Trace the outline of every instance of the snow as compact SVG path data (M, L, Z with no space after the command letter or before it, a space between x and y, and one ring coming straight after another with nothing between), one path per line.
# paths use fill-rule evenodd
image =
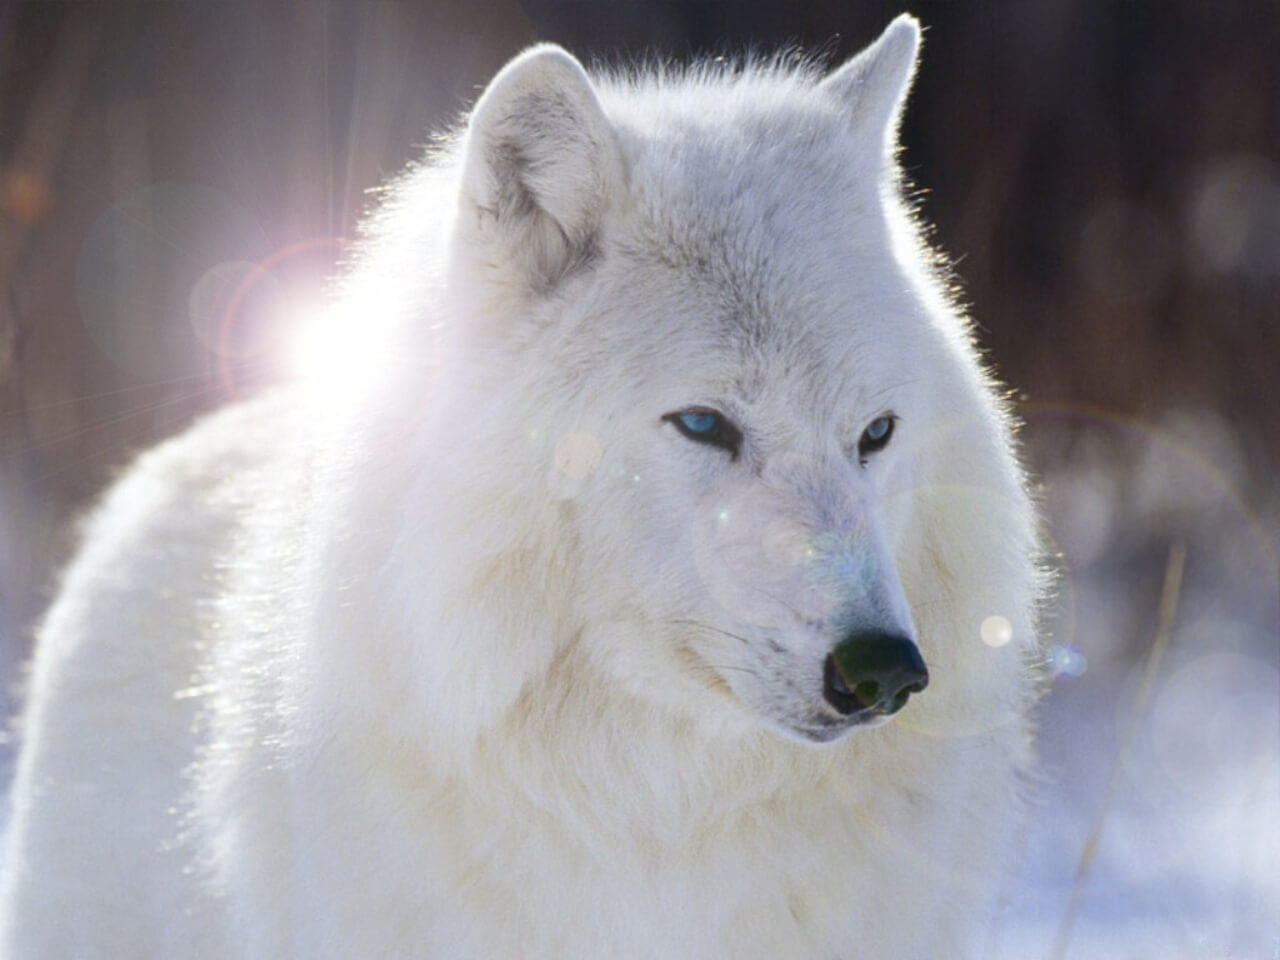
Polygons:
M1225 425L1204 414L1179 417L1155 428L1117 419L1058 411L1051 416L1029 415L1028 442L1031 458L1044 479L1043 501L1060 555L1061 587L1048 619L1050 645L1076 654L1086 668L1058 673L1041 714L1042 774L1021 868L1008 887L1006 912L993 933L986 956L992 960L1125 960L1278 960L1280 953L1280 608L1274 502L1251 505L1266 485L1247 475ZM1177 553L1185 555L1184 577L1171 597L1165 574ZM1162 593L1172 612L1166 636L1158 639Z

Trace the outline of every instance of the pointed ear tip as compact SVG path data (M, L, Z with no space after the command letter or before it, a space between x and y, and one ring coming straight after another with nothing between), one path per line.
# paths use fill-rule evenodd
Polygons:
M557 44L542 43L529 47L510 59L486 85L473 110L471 120L472 127L483 117L503 115L510 111L513 100L526 94L556 90L570 92L575 100L582 101L590 99L591 81L581 63L571 54Z
M561 46L554 43L545 42L530 46L511 59L502 69L498 75L516 73L555 71L566 72L576 76L585 74L585 70L579 60Z
M538 60L547 62L578 63L577 59L562 46L551 42L540 42L526 48L514 58L512 62Z
M902 13L891 22L880 38L879 45L892 49L913 60L917 56L922 37L922 28L918 19L912 14Z

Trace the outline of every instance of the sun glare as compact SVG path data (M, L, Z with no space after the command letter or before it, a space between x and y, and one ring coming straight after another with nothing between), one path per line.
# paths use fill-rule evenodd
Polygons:
M347 304L322 306L298 312L288 340L286 362L290 374L319 396L337 398L349 397L365 388L376 371L385 346L385 324L370 322L366 316L360 316ZM371 311L370 316L378 316L377 311Z

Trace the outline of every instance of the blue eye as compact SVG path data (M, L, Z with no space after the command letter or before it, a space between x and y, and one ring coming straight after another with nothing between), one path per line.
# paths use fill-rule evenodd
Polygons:
M713 413L705 411L689 411L678 414L680 425L687 431L698 434L706 434L714 431L719 422L717 416Z
M866 427L859 441L858 450L860 459L865 460L869 454L876 452L884 448L892 436L896 418L891 415L885 415L875 419Z
M890 432L892 428L892 420L887 417L880 417L873 421L867 428L864 435L871 441L877 442L885 438Z
M663 421L673 424L683 436L698 443L716 447L727 451L735 461L740 451L743 437L741 431L724 415L712 409L696 407L670 413L662 417Z

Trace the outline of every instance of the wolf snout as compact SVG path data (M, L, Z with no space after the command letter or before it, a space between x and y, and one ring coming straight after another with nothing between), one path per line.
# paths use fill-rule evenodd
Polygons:
M903 707L911 694L923 691L928 683L928 673L915 643L908 636L875 630L854 632L841 641L827 657L824 666L824 699L843 716L871 710L883 715L894 714Z

